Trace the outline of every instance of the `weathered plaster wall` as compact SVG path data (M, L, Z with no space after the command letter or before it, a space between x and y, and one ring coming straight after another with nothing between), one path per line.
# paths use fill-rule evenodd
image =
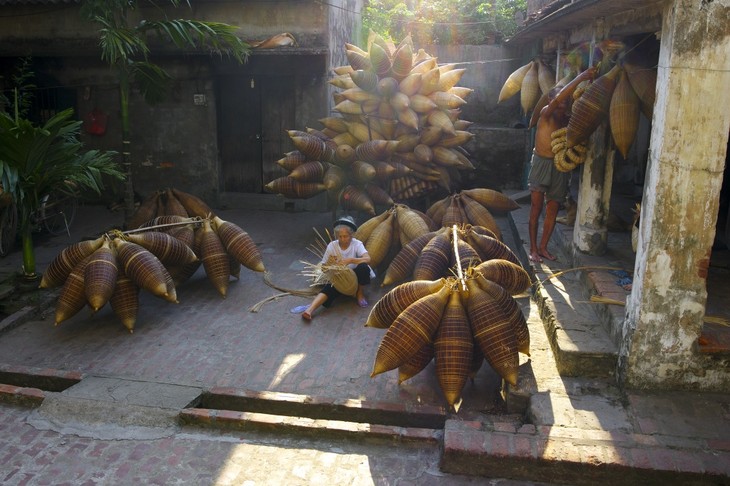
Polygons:
M730 122L730 91L724 88L730 83L730 0L705 1L675 0L665 8L649 161L642 208L642 216L633 290L628 302L620 358L620 372L627 386L641 388L691 388L726 391L730 388L730 360L703 356L696 353L695 343L700 334L706 299L706 273L715 231L715 222Z

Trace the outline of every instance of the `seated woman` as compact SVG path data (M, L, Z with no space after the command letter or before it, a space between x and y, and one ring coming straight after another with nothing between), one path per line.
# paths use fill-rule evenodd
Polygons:
M357 277L358 285L356 295L358 303L361 307L367 307L368 303L364 296L363 286L369 284L371 279L376 275L369 266L370 257L362 242L353 237L353 233L358 229L353 218L349 216L344 216L335 221L334 232L337 239L328 244L322 258L322 264L335 262L342 265L346 265L353 269ZM312 319L313 312L322 305L328 309L338 295L342 295L333 285L328 283L321 290L302 314L302 318L308 321Z

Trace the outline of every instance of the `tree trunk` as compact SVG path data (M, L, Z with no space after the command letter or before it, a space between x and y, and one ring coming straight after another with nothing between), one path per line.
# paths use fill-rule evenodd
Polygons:
M36 267L35 254L33 242L31 225L22 225L24 226L21 231L22 251L23 271L24 277L35 277L36 273Z
M135 211L134 196L134 189L132 163L130 156L130 149L129 106L129 96L130 90L129 86L128 73L122 70L120 73L120 105L122 128L122 165L126 173L125 192L125 203L124 207L125 213L125 221L129 219Z

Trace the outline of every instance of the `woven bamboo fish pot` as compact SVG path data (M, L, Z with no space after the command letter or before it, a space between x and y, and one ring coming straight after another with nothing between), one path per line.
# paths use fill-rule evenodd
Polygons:
M441 72L438 67L434 67L434 68L422 73L422 79L421 86L418 93L425 95L429 95L437 90L439 85L440 77Z
M344 169L336 165L331 165L327 170L323 176L322 182L325 187L327 191L334 191L342 189L345 183L346 179L346 175Z
M214 229L225 247L226 251L238 262L247 268L257 272L265 272L265 267L262 256L258 247L248 233L237 225L231 222L223 220L216 216L212 221Z
M429 225L420 214L407 206L399 203L396 207L396 215L400 238L400 245L404 246L414 239L430 231Z
M322 181L323 177L329 166L328 164L318 161L308 161L295 168L290 172L289 176L299 182L318 182Z
M616 66L607 73L597 79L587 87L584 93L573 103L572 114L568 123L566 136L568 148L575 146L587 140L608 114L612 95L616 85L616 80L621 70L620 66Z
M467 269L470 267L479 265L481 262L481 258L475 249L460 237L458 237L456 243L458 254L458 263L457 260L457 255L452 251L450 254L450 271L455 274L459 265L463 269Z
M377 268L385 259L390 249L394 230L395 219L392 212L389 211L386 217L373 228L371 233L368 237L364 244L370 256L371 260L370 264L373 268Z
M517 342L517 351L528 356L530 356L529 350L530 342L529 330L525 318L516 301L510 296L506 290L499 285L482 277L477 277L474 280L480 289L484 290L496 303L497 307L503 311L503 317L511 328Z
M388 103L380 98L390 99L394 96L399 95L405 96L407 100L408 96L399 92L399 82L393 77L383 77L378 81L377 92L380 97L379 99L380 103L378 110L378 113L385 109L385 104Z
M360 210L372 215L375 215L375 205L368 195L360 188L351 184L345 187L341 192L338 198L338 200L344 208L352 210Z
M386 50L382 46L374 42L370 45L369 52L369 56L372 68L379 77L387 76L392 66L390 56Z
M200 248L201 259L209 281L213 284L214 287L225 299L229 282L230 268L229 256L223 243L218 235L212 228L209 220L204 220L203 224Z
M400 384L421 372L434 359L434 347L432 343L427 343L406 362L398 367L398 383Z
M189 216L204 218L214 214L211 208L200 198L192 194L173 188L172 189L172 193L180 202L187 212Z
M393 57L390 74L399 82L406 78L411 71L413 58L413 46L409 43L402 43L396 50Z
M164 191L162 199L164 207L164 214L169 215L175 215L183 217L188 217L189 215L187 211L184 207L180 201L174 194L170 188L169 188Z
M363 184L373 180L377 173L375 167L371 164L362 160L356 160L350 165L349 169L353 179L359 183Z
M379 224L392 215L392 210L388 210L367 220L360 225L353 235L353 237L359 240L364 243L368 240L373 231Z
M275 179L264 186L264 189L273 193L278 193L290 198L301 198L303 199L311 197L327 190L324 184L317 182L300 182L288 176L285 176L280 178Z
M138 228L141 225L157 216L159 211L158 208L161 204L160 195L160 191L156 191L145 198L137 209L126 222L127 228L132 229Z
M496 235L488 229L480 226L471 225L466 223L462 228L466 234L473 232L477 234L490 237L496 239Z
M393 288L380 299L375 304L371 310L365 324L366 327L382 328L388 328L403 311L413 303L421 298L439 291L447 282L444 278L432 281L416 280L404 283Z
M369 58L367 53L362 53L358 51L352 50L346 50L346 56L348 61L352 67L355 71L364 70L370 72L372 66Z
M51 262L41 278L40 288L53 288L63 285L70 273L76 265L102 246L105 240L104 236L91 240L86 240L75 243L63 249Z
M184 242L170 234L159 231L148 231L139 233L130 233L125 236L126 239L143 247L155 255L165 266L183 265L197 261L198 258L194 251Z
M89 258L84 271L84 288L87 301L92 310L95 312L102 308L109 300L114 290L117 278L118 271L116 257L112 249L108 240L105 240L100 248L95 251Z
M520 101L523 112L526 115L531 112L538 100L541 94L540 89L538 73L538 66L536 62L533 62L531 68L528 70L523 79L520 91Z
M366 183L364 186L365 193L368 195L375 205L387 206L391 206L395 203L389 193L380 187L375 184L371 183ZM377 174L377 168L376 170L376 176Z
M334 148L330 146L316 136L306 133L289 130L290 138L297 150L303 153L308 159L328 162L334 160ZM291 136L293 132L295 135Z
M452 253L452 247L451 236L449 232L441 232L432 238L424 247L417 260L413 275L413 280L434 280L440 278L446 274L448 270L450 262L450 257Z
M459 195L453 195L449 197L449 204L445 210L441 220L441 225L444 227L450 227L454 225L461 225L466 223L466 219L461 204Z
M295 150L284 154L286 155L275 162L281 167L288 171L292 171L293 170L307 161L307 158L304 154L297 150Z
M169 295L166 283L167 279L166 275L168 272L156 256L141 246L124 240L119 238L115 238L112 244L116 252L119 266L130 279L139 287L149 292L154 296L173 301Z
M455 94L450 92L450 90L455 87L460 81L466 71L463 67L458 69L453 69L447 72L441 72L438 85L437 92L448 92L451 94ZM457 95L461 98L461 96Z
M537 61L538 67L538 82L540 89L541 93L546 94L550 91L555 84L555 74L550 67L546 65L543 61L539 60Z
M353 296L357 295L358 285L357 277L353 269L343 265L322 265L322 272L324 277L324 281L331 283L334 287L337 290L344 295Z
M617 148L625 159L635 138L638 129L640 114L640 101L633 89L629 81L627 73L623 70L610 102L609 113L610 126L613 138Z
M523 293L529 288L531 284L529 275L521 265L502 259L490 259L480 263L473 267L473 271L478 273L487 280L491 281L501 286L511 295L517 295Z
M110 305L116 315L131 334L132 333L136 323L139 307L139 288L122 272L118 272L114 290L109 300Z
M656 92L657 70L654 68L648 68L625 63L624 67L627 73L630 84L639 98L641 103L641 112L650 120L652 119L654 103L655 103Z
M498 239L502 239L501 231L496 221L488 209L474 200L470 197L462 193L460 197L463 209L467 219L467 223L476 226L481 226L486 228L496 235Z
M490 211L497 213L506 213L520 208L520 205L502 192L486 188L474 188L460 191L460 193L467 196L480 204Z
M520 90L524 79L528 71L532 68L534 61L531 62L517 69L509 75L500 91L498 99L498 103L503 101L517 94Z
M414 271L418 259L424 247L437 233L435 230L424 234L412 240L401 248L388 265L381 286L386 286L403 282L411 277Z
M369 70L356 70L350 74L350 76L355 85L364 90L373 93L377 93L377 89L378 79L377 74Z
M448 404L452 406L459 401L464 386L471 373L472 366L474 342L472 337L466 312L462 304L460 293L456 291L451 293L448 303L445 309L439 326L436 332L433 346L437 377L442 391Z
M519 259L510 248L498 239L476 232L472 229L466 234L466 240L477 252L483 261L494 259L502 259L507 260L517 265L521 265Z
M347 144L339 144L335 152L335 158L333 163L342 168L346 168L355 160L356 156L355 149L351 145Z
M466 282L468 287L467 308L467 313L471 327L472 335L487 360L494 370L507 382L514 386L517 382L519 360L517 338L514 332L514 326L506 316L496 300L478 286L472 278Z
M387 330L379 346L376 356L371 377L387 371L395 369L407 362L412 357L425 345L431 342L440 322L451 291L450 286L444 286L437 292L426 296L409 305L395 320Z
M56 305L55 316L55 325L59 325L62 322L72 317L85 307L87 303L84 279L85 269L92 256L88 256L75 265L67 277L60 291Z

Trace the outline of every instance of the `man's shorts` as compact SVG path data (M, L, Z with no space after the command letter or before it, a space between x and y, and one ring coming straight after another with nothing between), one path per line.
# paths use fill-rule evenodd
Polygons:
M561 172L555 167L553 159L545 158L538 155L533 152L530 171L528 177L528 186L530 190L544 192L546 199L562 202L565 198L568 192L569 180L570 174L566 172Z

